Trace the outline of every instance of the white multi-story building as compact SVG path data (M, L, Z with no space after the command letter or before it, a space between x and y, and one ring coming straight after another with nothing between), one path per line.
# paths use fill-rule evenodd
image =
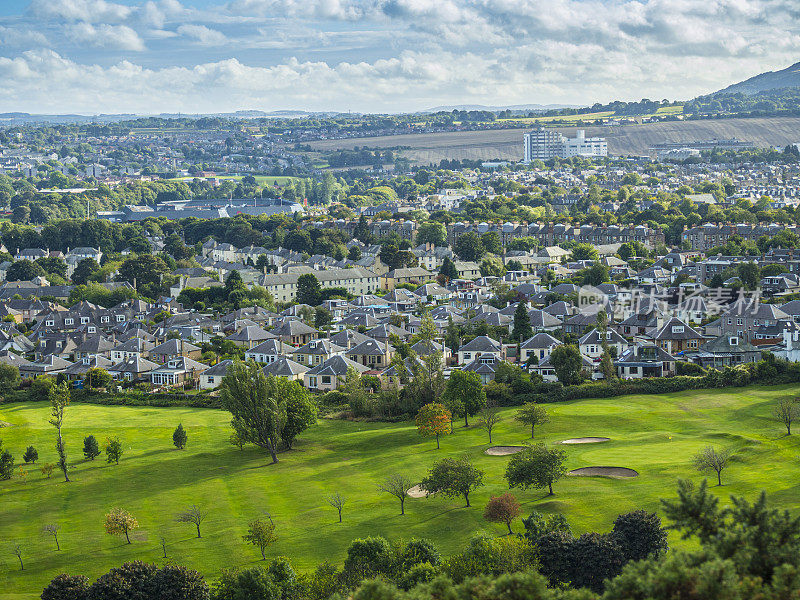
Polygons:
M538 128L528 133L524 134L524 155L523 162L528 163L537 160L545 160L563 156L564 136L558 131L551 129Z
M538 159L543 160L554 158L567 158L577 156L607 156L608 152L607 142L605 138L586 138L584 130L577 130L575 138L569 138L557 131L549 129L539 128L524 135L524 155L523 162L528 163Z

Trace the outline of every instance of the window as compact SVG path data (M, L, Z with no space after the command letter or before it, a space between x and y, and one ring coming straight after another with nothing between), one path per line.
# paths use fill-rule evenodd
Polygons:
M94 326L89 326L87 330L89 334L90 333L95 333L96 331L96 327Z
M214 384L214 376L208 376L208 383L210 384Z
M729 340L729 342L731 346L738 346L739 341L738 337L730 337Z
M89 317L81 317L80 319L80 323L83 324L87 324L89 321Z
M466 352L462 354L465 361L467 360L471 360L471 354L470 352Z
M109 317L107 316L102 316L101 319L101 323L108 323L109 321Z
M331 377L329 376L322 376L322 383L325 384L330 384L331 382Z
M74 319L72 318L66 318L64 322L66 326L67 325L73 325L74 323ZM51 324L51 322L47 323L50 324Z
M736 322L737 326L739 326L743 325L743 319L741 318L737 318Z
M682 326L672 326L672 332L673 334L682 333L684 332L684 327Z
M46 322L46 326L54 326L54 320L47 320Z
M317 387L317 377L309 377L309 387Z
M122 322L125 320L125 316L123 315L116 315L116 321L118 322Z

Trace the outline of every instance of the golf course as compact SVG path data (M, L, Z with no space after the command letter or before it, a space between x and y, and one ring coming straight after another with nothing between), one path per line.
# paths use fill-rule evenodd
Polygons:
M0 600L36 598L50 579L61 572L93 577L131 559L187 565L213 580L223 568L256 564L262 559L258 550L242 541L249 520L269 515L276 526L277 542L267 550L267 556L287 555L298 570L309 570L326 560L340 565L351 539L376 534L392 539L428 538L446 555L463 547L474 533L506 534L505 525L484 522L483 509L490 496L509 491L503 473L511 456L486 454L489 446L518 446L530 441L530 428L513 420L515 408L504 409L489 445L486 430L456 422L454 435L442 436L439 451L434 439L421 437L412 423L377 423L321 419L272 465L265 450L248 445L241 449L230 444L230 415L222 410L104 406L73 403L67 408L63 431L72 481L67 484L57 467L49 479L39 471L43 463L56 463L55 430L48 422L50 406L46 403L0 404L0 439L17 461L13 479L0 482ZM723 486L711 488L724 499L733 493L753 499L764 488L772 506L800 511L800 433L789 437L772 412L779 399L800 395L799 385L718 389L576 401L545 405L551 422L536 428L536 441L559 445L567 455L566 470L584 469L555 483L553 497L544 490L512 490L527 512L563 512L575 533L609 530L617 514L640 508L660 512L659 498L674 496L677 478L703 479L692 465L692 456L708 445L733 450L733 461L722 473ZM462 500L439 497L408 498L403 517L397 498L377 490L385 477L399 473L419 481L437 458L466 456L485 473L483 486L470 495L471 509ZM118 465L106 463L104 453L92 461L83 459L83 438L92 434L104 448L106 438L118 436L124 452ZM126 509L140 525L130 533L131 544L104 531L104 516L113 508ZM192 504L207 512L198 540L194 525L177 522L175 516ZM173 445L172 434L179 422L188 431L188 445L181 451ZM345 498L342 524L325 497L336 492ZM22 454L31 444L39 451L37 464L23 465ZM587 467L617 467L621 476L606 477ZM60 551L43 526L57 523ZM19 543L24 570L13 550ZM161 538L165 538L167 558L163 558ZM670 545L683 543L671 533ZM584 437L607 438L580 443ZM716 473L704 475L716 484Z

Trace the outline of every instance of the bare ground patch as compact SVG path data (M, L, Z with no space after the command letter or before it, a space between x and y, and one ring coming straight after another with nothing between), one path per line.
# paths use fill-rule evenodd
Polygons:
M580 438L573 438L564 440L559 443L564 444L576 444L599 443L606 442L610 441L610 438L602 437L582 437Z
M407 491L407 495L412 498L423 498L427 497L427 493L420 485L416 485Z

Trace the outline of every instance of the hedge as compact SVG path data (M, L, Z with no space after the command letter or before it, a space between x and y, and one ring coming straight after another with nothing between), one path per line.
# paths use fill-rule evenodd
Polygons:
M87 390L72 390L71 396L72 402L111 406L115 405L124 406L173 407L210 408L221 409L222 405L219 397L215 397L208 394L160 393L146 393L127 391L111 394ZM16 390L6 394L0 399L0 403L28 402L33 400L28 390Z

